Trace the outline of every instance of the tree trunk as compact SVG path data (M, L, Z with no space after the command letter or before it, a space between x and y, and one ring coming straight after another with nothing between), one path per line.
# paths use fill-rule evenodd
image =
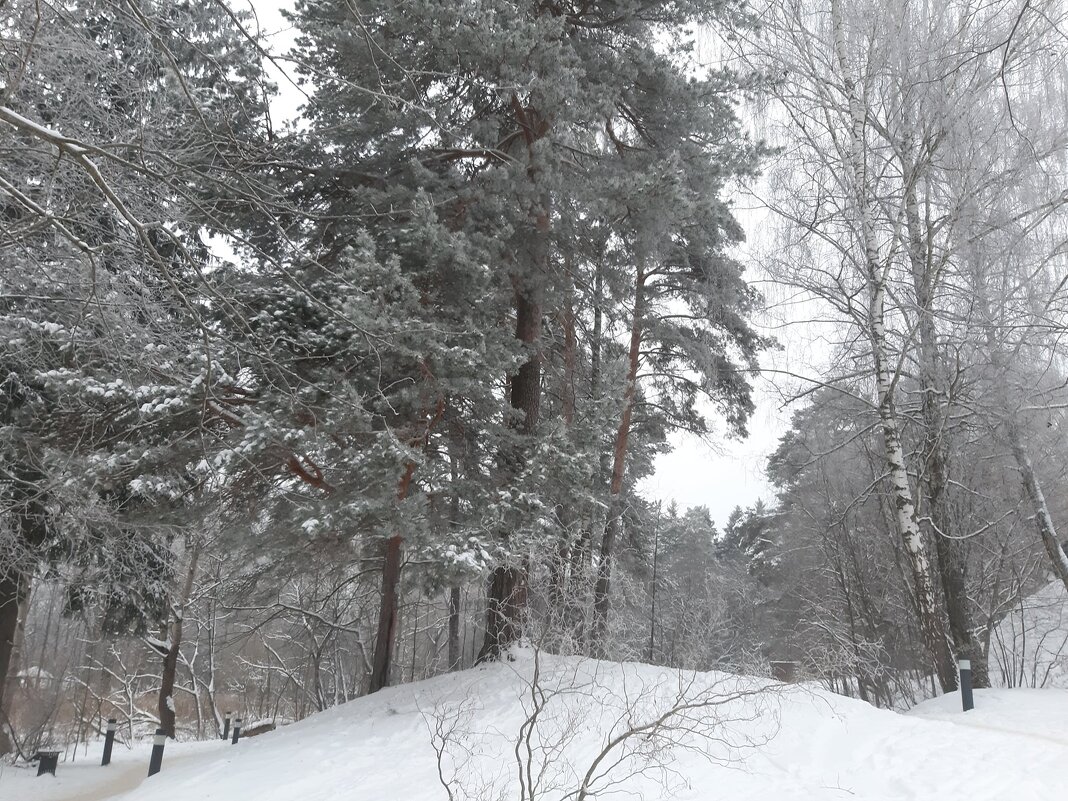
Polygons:
M189 566L181 594L172 608L173 618L168 636L166 631L164 639L169 643L167 650L163 653L163 661L160 692L158 698L158 713L161 727L169 738L176 738L176 714L173 697L183 632L185 608L191 595L196 573L199 556L199 543L192 545Z
M390 685L397 628L400 577L401 579L403 537L397 533L388 538L385 545L380 606L375 645L369 682L368 692L373 693ZM408 493L416 467L415 462L409 462L398 486L397 497L398 502L404 500Z
M832 31L836 56L846 96L851 124L848 146L848 155L856 207L859 241L863 251L870 297L868 324L878 396L877 403L896 527L909 559L914 585L921 635L945 691L956 687L956 671L945 636L940 606L936 600L931 567L917 519L894 401L895 382L890 371L885 326L885 271L880 261L873 222L874 201L867 189L866 160L866 113L850 73L841 4L841 0L831 0Z
M569 607L571 600L569 595L571 556L575 523L580 519L575 504L566 502L556 505L556 516L559 526L559 544L549 565L550 577L549 612L551 624L562 623L566 626L571 614ZM561 391L561 412L569 438L572 433L577 405L576 390L577 339L573 289L569 273L569 289L566 305L561 317L561 326L564 332L563 354L563 377ZM571 261L567 259L569 271Z
M576 408L577 355L578 351L573 291L569 286L568 297L562 320L564 333L563 364L564 368L561 400L562 416L566 426L570 429L574 423Z
M474 476L479 468L474 446L469 442L461 420L455 410L450 408L446 412L449 425L447 448L449 462L451 489L448 524L451 532L458 532L461 525L461 502L462 494L461 477ZM463 650L461 639L461 586L450 587L448 598L448 669L452 671L459 670L462 666Z
M28 594L29 581L26 577L12 571L0 577L0 755L10 753L14 748L8 734L8 728L12 721L12 713L7 704L9 697L7 690L11 682L11 672L13 668L20 613L24 599Z
M46 515L38 487L42 485L44 476L34 468L21 464L11 471L12 485L10 516L14 524L14 553L9 563L0 567L0 754L10 753L13 746L8 737L7 728L13 717L10 707L10 696L4 691L10 681L18 639L21 612L29 595L34 568L38 561L37 551L45 542L47 535ZM5 419L9 406L3 409Z
M512 410L523 413L517 427L522 436L520 443L508 450L503 459L504 483L514 479L521 471L527 459L527 447L538 426L540 411L541 381L541 356L538 350L542 329L544 282L548 275L548 256L550 224L549 197L543 195L540 207L532 213L534 225L520 253L524 269L515 279L516 337L528 352L528 359L510 381L509 402ZM521 631L520 617L526 602L526 577L523 568L513 565L499 565L492 571L487 592L487 611L484 640L477 659L478 663L498 658L505 649L519 638ZM516 110L528 144L545 135L547 125L537 121L537 113L529 109Z
M1003 426L1019 472L1025 493L1033 509L1036 528L1050 561L1053 572L1068 590L1068 557L1062 547L1039 481L1035 475L1033 466L1015 421L1007 389L1007 379L1006 358L994 333L995 327L986 294L986 285L976 258L976 271L973 288L983 318L985 339L994 374Z
M652 560L652 571L650 591L650 630L647 663L654 664L656 625L656 608L658 581L659 538L661 517L661 505L658 500L657 507L657 516L654 531L654 538Z
M909 240L908 250L918 315L920 377L924 426L924 475L930 524L930 537L935 547L944 603L951 637L958 657L971 660L973 685L978 688L989 687L987 657L977 633L969 603L967 582L968 542L954 536L948 498L949 473L945 433L946 416L938 399L945 396L940 378L941 365L933 314L935 266L931 263L931 253L923 233L915 187L915 167L908 155L903 155L904 171L909 184L906 190L906 217ZM907 154L908 142L902 150Z
M1034 473L1033 466L1023 445L1016 423L1010 420L1005 424L1016 464L1020 473L1024 489L1035 515L1035 524L1048 556L1054 573L1068 590L1068 557L1061 545L1040 484Z
M390 686L390 678L393 671L393 655L397 632L397 609L399 605L400 571L403 555L404 537L395 534L387 540L384 548L382 566L382 598L378 605L378 627L375 637L375 652L371 659L371 676L368 680L367 693L373 693ZM397 503L407 498L415 472L415 461L409 461L397 487Z
M521 616L526 604L526 584L524 571L517 567L499 566L492 573L488 591L486 627L484 641L476 663L498 658L506 647L519 639L521 632Z
M878 408L881 424L885 458L889 476L891 499L897 531L902 540L912 573L921 637L934 662L934 666L944 693L956 689L957 683L956 667L945 636L941 606L937 603L931 567L923 537L918 522L894 402L894 385L888 368L882 312L883 289L881 284L873 294L872 321L873 354L878 386Z
M450 589L448 603L448 667L450 671L460 670L462 656L460 636L461 589L458 585Z
M591 641L595 650L604 651L604 641L610 608L611 571L615 548L620 529L622 510L622 495L626 466L626 461L637 383L644 312L645 269L640 265L636 273L634 303L622 412L615 439L611 479L609 489L609 510L599 556L598 573L594 591L594 618Z
M375 644L372 659L372 668L369 676L368 693L374 693L390 685L396 638L399 600L398 591L401 568L402 536L393 534L386 542L383 567L380 605Z
M967 593L967 559L968 549L963 541L951 538L943 533L935 533L934 538L941 582L951 637L958 657L970 660L972 667L972 681L975 688L986 688L990 686L987 656L981 640L975 630Z
M575 643L582 643L588 639L587 623L589 591L592 584L588 580L592 565L593 543L593 530L598 525L601 513L599 506L594 506L580 527L577 541L571 551L568 568L571 580L567 589L568 606L566 622ZM604 257L603 248L596 262L594 280L593 325L590 341L590 374L589 397L596 405L601 399L602 367L602 350L604 287ZM607 485L610 472L610 455L605 448L600 450L595 492L599 495Z

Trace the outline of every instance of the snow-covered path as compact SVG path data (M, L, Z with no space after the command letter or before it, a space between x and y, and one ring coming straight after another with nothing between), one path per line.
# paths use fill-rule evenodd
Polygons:
M131 750L116 745L112 762L106 769L99 765L101 746L96 742L85 754L80 749L76 760L72 762L61 762L55 776L36 776L36 767L22 767L0 766L0 801L108 801L136 789L146 780L150 749L148 743L141 743ZM165 750L164 768L170 770L190 760L205 758L209 754L218 752L224 743L205 742L201 743L170 743Z
M642 798L648 801L829 801L848 798L875 801L1004 801L1042 801L1063 795L1061 775L1068 758L1068 690L1001 690L977 692L975 711L960 713L958 696L945 696L902 715L806 687L767 686L765 690L721 707L717 741L688 741L689 749L676 749L664 772L627 777L609 798ZM55 789L28 775L0 774L0 801L340 801L448 801L439 780L430 730L439 719L452 727L467 750L452 749L457 761L445 761L446 775L458 767L463 778L456 801L475 801L490 789L505 790L506 801L516 800L514 739L523 720L530 658L522 656L516 664L490 666L388 690L233 747L217 743L170 746L162 774L128 787L124 772L106 784L85 782L78 793L58 792L59 784L101 768L61 765ZM638 699L648 712L658 703L648 694L678 685L678 674L658 667L548 659L548 683L584 688L551 703L540 731L547 746L560 741L554 732L570 732L546 775L559 779L559 788L542 796L542 801L560 801L602 746L623 698ZM725 692L765 688L761 681L703 673L696 684ZM143 771L146 755L128 755Z

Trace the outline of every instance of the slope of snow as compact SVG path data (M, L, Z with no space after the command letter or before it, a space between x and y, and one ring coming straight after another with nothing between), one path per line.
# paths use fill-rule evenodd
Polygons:
M1041 801L1059 792L1068 751L1068 692L1059 690L994 690L977 693L977 710L960 714L958 695L945 696L902 715L806 686L786 686L720 674L688 675L657 667L542 656L539 683L549 699L532 730L532 768L524 776L547 790L536 799L560 801L574 791L606 742L627 728L649 722L682 698L703 705L675 718L677 730L632 738L600 764L608 770L596 786L598 799L786 801L945 799ZM162 773L134 787L116 785L117 795L58 793L58 785L77 771L61 764L58 781L9 770L0 777L1 801L149 801L335 801L450 801L441 784L433 731L451 731L440 770L445 777L462 776L452 788L455 801L520 801L515 738L532 710L531 678L536 664L530 653L520 652L516 662L487 666L381 692L237 745L169 746ZM104 769L86 766L76 770L99 773Z
M1054 581L1022 601L999 624L992 633L990 648L990 669L993 683L1011 687L1068 687L1068 592L1060 581Z

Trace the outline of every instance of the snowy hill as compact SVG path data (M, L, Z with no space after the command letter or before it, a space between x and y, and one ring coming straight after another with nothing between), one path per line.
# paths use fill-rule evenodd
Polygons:
M109 799L168 801L335 801L448 801L449 795L440 782L437 749L443 752L441 775L463 777L451 787L455 801L522 801L517 770L522 762L524 783L545 789L543 801L576 798L584 776L595 776L588 798L703 799L814 801L837 799L1005 799L1041 801L1057 793L1068 752L1068 690L996 690L977 693L977 710L961 714L956 694L934 700L903 716L809 687L777 685L719 674L685 675L652 666L542 657L537 684L542 694L531 693L535 659L526 651L514 663L494 665L387 690L235 746L223 743L169 744L162 774L144 781L145 751L126 752L112 768L100 769L94 760L61 764L57 780L9 768L0 777L1 801L103 801ZM606 743L627 730L644 726L644 733L625 738L597 764ZM660 730L648 727L681 700L685 702ZM545 701L532 728L529 723L537 696ZM533 730L517 751L517 735Z

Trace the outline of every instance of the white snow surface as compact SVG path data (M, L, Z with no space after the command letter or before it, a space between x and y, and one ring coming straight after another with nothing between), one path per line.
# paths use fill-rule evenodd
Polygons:
M55 677L49 672L37 666L33 666L19 671L15 674L15 678L30 680L38 679L42 681L54 681Z
M714 740L697 734L683 735L674 750L644 764L641 752L609 772L596 799L642 798L646 801L792 801L946 799L1040 801L1061 796L1068 749L1068 691L1057 689L978 690L975 710L962 714L957 693L928 701L904 716L807 686L788 686L720 673L687 674L652 666L541 656L541 684L551 696L536 731L545 747L561 746L551 754L544 782L557 786L537 799L564 800L608 739L621 730L620 714L632 707L631 724L646 722L667 708L683 686L687 699L717 697L722 703L699 710L702 722L717 721ZM60 763L57 778L35 777L30 769L5 768L0 775L0 801L235 801L336 801L449 801L440 781L430 730L441 720L458 735L443 764L445 776L462 775L454 801L520 801L513 743L530 709L530 679L536 662L530 651L519 651L515 660L385 690L234 746L222 742L168 744L161 774L146 780L147 746L124 752L110 768L99 768L97 752L75 763ZM634 740L643 751L656 751L650 739ZM636 775L643 764L654 766Z

